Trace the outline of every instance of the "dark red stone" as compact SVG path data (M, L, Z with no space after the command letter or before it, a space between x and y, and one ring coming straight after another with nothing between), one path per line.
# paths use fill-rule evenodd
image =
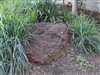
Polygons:
M31 45L27 48L26 53L27 56L30 62L35 62L41 64L47 64L60 58L63 54L64 50L67 50L68 48L68 44L69 46L68 41L68 29L67 25L63 23L58 23L56 24L52 23L48 23L43 22L39 23L35 23L34 25L31 25L32 30L31 31L31 32L35 32L36 38L38 38L34 41L35 40L31 40Z

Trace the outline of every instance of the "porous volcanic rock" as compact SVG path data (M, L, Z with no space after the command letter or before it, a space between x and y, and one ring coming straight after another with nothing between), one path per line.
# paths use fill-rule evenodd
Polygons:
M32 28L31 32L34 32L36 37L36 40L31 40L30 43L31 41L31 45L27 48L26 53L27 56L30 62L35 62L41 64L47 64L58 59L63 55L64 51L68 49L68 44L69 46L68 41L68 28L66 24L62 23L51 23L41 22L39 23L34 23L36 24L29 26Z

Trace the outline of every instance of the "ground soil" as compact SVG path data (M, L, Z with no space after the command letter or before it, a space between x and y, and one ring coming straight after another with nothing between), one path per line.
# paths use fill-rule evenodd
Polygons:
M75 46L71 45L71 47L68 51L67 49L67 54L63 56L63 57L58 60L46 65L41 65L34 63L32 63L33 67L32 66L33 71L33 75L100 75L100 55L99 54L95 54L95 56L90 55L92 54L87 54L84 52L80 52L80 50L76 49L75 50ZM76 61L76 59L78 55L81 55L85 60L86 58L86 62L87 61L90 63L86 66L88 66L85 72L81 70L79 70L79 68L74 65L78 63L78 61Z
M80 49L75 49L75 46L74 45L70 45L70 49L67 50L67 54L63 56L63 57L58 60L46 65L41 65L34 63L32 63L32 65L33 75L100 75L100 54L95 54L93 57L92 55L87 53L87 55L85 52L81 52ZM86 72L83 72L82 70L78 70L80 69L74 65L79 62L77 61L76 60L76 59L78 55L80 55L90 63L86 66L88 66L86 70ZM97 24L100 24L100 13L94 12L92 12L88 10L79 10L79 13L82 12L88 15L92 14L91 15L91 17L95 18L95 19L97 22Z

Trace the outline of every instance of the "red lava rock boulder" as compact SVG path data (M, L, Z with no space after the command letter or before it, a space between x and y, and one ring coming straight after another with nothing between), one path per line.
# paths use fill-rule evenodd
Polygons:
M27 56L30 62L35 62L41 64L47 64L58 59L63 55L65 49L66 51L68 48L68 44L69 46L68 41L68 29L66 24L62 23L51 23L39 22L41 23L36 23L33 25L31 25L32 30L30 31L33 32L34 32L36 37L36 40L31 40L30 43L31 41L31 45L27 48L26 53Z

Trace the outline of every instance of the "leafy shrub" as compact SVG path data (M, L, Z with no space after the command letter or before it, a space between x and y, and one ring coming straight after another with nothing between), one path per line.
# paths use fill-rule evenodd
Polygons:
M12 15L10 14L14 15L13 14L18 16L18 14L21 20L25 20L27 19L28 24L30 22L32 22L32 23L36 21L38 15L37 12L36 7L32 4L30 3L32 2L25 0L27 1L23 1L17 0L19 1L12 1L2 2L4 3L0 4L0 7L1 11L0 9L2 15L5 15L3 16L8 15ZM22 19L21 18L22 16Z
M39 22L53 22L61 20L63 18L62 13L59 9L59 7L57 7L56 2L57 1L53 2L49 1L43 1L45 2L38 3L37 5L38 11L38 15L39 13L37 20Z
M35 8L31 7L30 8L30 4L29 6L26 1L8 1L8 3L3 3L1 4L0 2L0 16L1 14L0 19L1 17L0 24L0 75L23 75L27 74L25 75L31 75L29 74L31 69L30 68L30 64L25 53L25 51L27 44L29 44L28 40L30 40L28 39L35 37L29 32L28 31L29 27L29 23L33 23L36 19L37 14L35 14L36 10ZM24 13L23 11L24 9Z
M100 53L100 35L96 26L95 22L92 20L91 20L86 16L81 14L81 15L76 17L72 22L71 25L69 25L70 28L71 38L74 43L76 43L76 46L82 50L85 50L87 52L88 50L91 54L95 53L93 52Z
M77 64L74 65L77 67L78 67L78 69L83 71L86 72L86 71L89 66L89 62L84 58L80 55L77 55L77 59L76 57Z
M70 12L65 11L64 14L64 21L66 22L70 22L71 23L75 18L75 16Z
M24 71L29 72L30 68L29 70L29 62L25 54L25 47L28 42L27 38L28 39L26 36L27 36L27 32L28 26L26 25L22 22L14 15L15 16L8 16L8 19L7 16L5 20L7 20L3 22L6 22L2 25L0 33L0 55L1 61L0 61L2 64L0 65L0 69L2 69L2 75L6 75L10 74L8 75L13 75L14 73L18 75L22 73L23 74L26 72Z

